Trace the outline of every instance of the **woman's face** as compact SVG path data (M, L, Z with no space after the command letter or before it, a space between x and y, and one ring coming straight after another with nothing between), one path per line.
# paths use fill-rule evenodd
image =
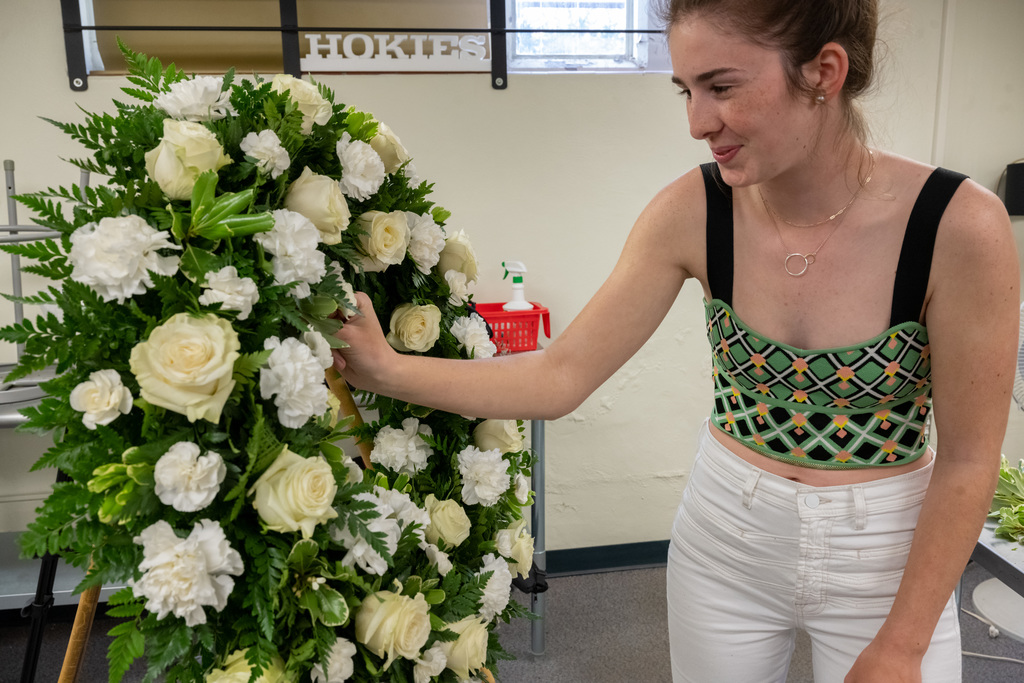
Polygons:
M691 136L707 142L727 184L736 187L756 184L775 177L806 156L817 134L820 121L809 98L798 98L789 91L780 53L751 42L699 18L691 18L674 24L669 33L669 45L673 69L673 80L681 89L685 97Z

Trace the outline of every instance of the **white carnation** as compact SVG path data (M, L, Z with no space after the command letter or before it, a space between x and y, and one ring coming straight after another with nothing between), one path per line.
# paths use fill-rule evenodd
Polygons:
M206 622L205 605L220 611L224 608L234 585L232 577L243 574L243 566L240 554L232 548L219 524L208 519L203 519L196 523L188 538L179 538L169 524L162 520L146 528L133 541L143 546L143 562L139 565L144 575L137 581L129 581L136 597L146 599L146 609L162 619L170 613L185 620L187 626L192 627Z
M465 349L469 358L490 358L496 353L497 348L488 335L485 321L477 315L459 317L452 325L451 332L459 342L459 350Z
M354 290L351 284L345 279L343 266L337 261L332 261L328 267L328 272L334 274L345 296L344 300L337 303L349 308L353 311L358 310Z
M447 662L447 658L440 644L436 644L422 653L420 657L416 659L416 663L413 671L414 683L428 683L435 677L439 676L445 669Z
M226 266L217 271L207 274L206 288L200 296L198 300L200 304L207 305L221 303L223 309L239 311L237 320L244 320L248 318L252 310L253 305L260 299L256 284L251 278L238 276L235 266Z
M474 446L469 446L458 454L459 470L463 480L462 500L468 504L479 504L492 507L509 488L511 478L508 473L508 463L503 459L501 451L497 449L482 451Z
M507 607L510 597L510 591L513 578L506 560L493 554L488 554L483 557L483 565L477 576L487 572L493 572L485 585L479 613L486 621L491 621Z
M515 496L519 503L524 505L528 502L531 489L531 483L529 479L521 473L517 473L514 480L515 492Z
M448 301L454 306L462 306L468 301L469 297L468 283L466 274L456 270L447 270L444 275L445 279L449 286L450 292Z
M333 364L333 356L330 344L324 336L319 332L314 330L303 332L301 339L309 347L316 359L324 370L330 368Z
M200 448L196 443L181 441L171 446L166 453L159 458L154 469L155 493L162 502L181 512L195 512L208 506L215 498L226 475L226 467L221 456L217 453L211 451L202 456Z
M342 168L342 176L339 182L341 189L346 196L362 201L367 200L375 194L385 180L386 174L383 162L377 152L367 143L357 140L353 140L348 132L344 132L336 147Z
M106 301L116 300L119 304L135 295L144 293L153 284L150 271L167 277L177 273L180 260L179 256L162 256L157 253L160 249L181 250L180 246L169 241L169 232L157 231L136 214L117 218L107 217L79 228L70 235L71 247L69 258L73 267L71 280L90 286Z
M191 79L173 83L167 91L154 98L153 104L174 119L183 119L195 122L218 120L235 113L230 104L230 91L223 91L223 79L212 76L198 76Z
M454 567L449 558L448 554L440 550L435 544L427 543L423 548L428 558L430 564L437 567L439 572L442 576L446 576L449 571Z
M411 212L405 212L410 231L409 254L420 271L425 274L429 274L431 270L439 261L440 253L446 245L443 231L434 221L430 214L417 215Z
M261 171L270 173L272 179L276 179L289 168L291 161L287 150L281 145L281 141L274 131L267 129L257 132L249 132L240 143L240 149L246 154L260 162L256 165Z
M403 173L406 177L410 186L415 187L419 185L421 181L418 171L413 162L411 161L404 166Z
M371 462L380 464L396 472L413 475L424 468L433 451L420 435L431 436L433 430L427 425L420 425L416 418L406 418L402 424L402 429L386 426L380 429L374 439L374 445L370 455Z
M328 410L328 390L324 382L323 368L309 347L297 338L287 338L282 341L275 336L264 341L264 348L273 350L266 364L260 371L260 389L262 398L267 399L275 395L274 403L278 408L278 421L286 427L299 428L312 417L322 415Z
M374 492L380 501L392 509L392 516L398 520L400 528L403 531L412 524L417 524L418 528L413 533L419 539L421 546L426 544L424 538L426 529L430 526L431 520L429 513L415 504L408 494L395 490L384 489L380 487L375 487Z
M83 412L82 421L86 428L94 431L97 425L108 425L120 415L129 413L133 403L133 398L128 388L124 386L119 374L114 369L106 369L90 373L89 379L77 385L72 391L69 398L72 409Z
M322 664L314 664L311 670L312 683L343 683L349 679L354 672L353 658L357 651L356 646L350 641L339 636L332 646L328 657L326 673Z
M347 526L336 525L331 531L333 538L341 543L348 551L342 561L343 565L351 567L358 564L365 572L382 576L388 570L388 563L380 554L371 547L368 541L361 536L352 534ZM401 531L398 520L392 516L394 512L392 508L384 503L372 493L357 494L354 499L372 503L379 516L366 524L370 531L384 534L383 542L389 554L393 556L397 549Z
M326 273L326 262L324 253L317 248L320 241L319 232L315 225L301 214L292 211L280 209L273 211L275 222L274 228L268 232L260 233L254 237L273 258L271 264L276 284L283 285L297 282L291 293L298 298L308 297L311 292L309 285L320 281Z

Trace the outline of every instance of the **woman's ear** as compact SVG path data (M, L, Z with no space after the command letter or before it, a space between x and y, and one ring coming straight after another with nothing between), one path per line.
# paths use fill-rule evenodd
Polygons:
M829 42L823 46L816 57L802 67L806 83L813 88L828 101L837 96L841 90L846 79L849 67L849 58L845 49L839 43Z

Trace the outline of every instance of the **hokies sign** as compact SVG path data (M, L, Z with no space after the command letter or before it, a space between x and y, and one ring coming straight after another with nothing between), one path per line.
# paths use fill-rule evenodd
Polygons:
M303 72L476 72L490 71L489 35L425 34L308 33L303 35L308 43L308 52L301 58L300 67Z

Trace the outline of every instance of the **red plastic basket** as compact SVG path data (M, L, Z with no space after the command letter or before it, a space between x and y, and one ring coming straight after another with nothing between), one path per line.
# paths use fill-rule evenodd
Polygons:
M503 303L476 303L476 310L487 322L491 327L493 332L492 340L495 344L499 354L536 350L539 332L538 324L542 319L545 337L550 338L550 315L548 309L532 301L534 306L533 310L517 311L506 311L502 309Z

